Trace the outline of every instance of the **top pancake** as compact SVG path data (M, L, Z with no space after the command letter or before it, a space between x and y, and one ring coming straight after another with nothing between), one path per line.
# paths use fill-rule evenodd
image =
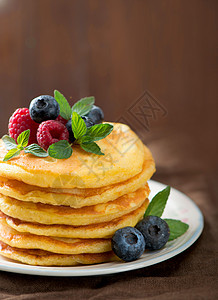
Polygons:
M154 172L155 166L151 153L134 132L126 125L118 123L113 123L114 129L110 135L104 139L97 142L105 156L100 156L86 152L79 146L75 145L73 148L73 155L68 159L63 159L59 160L51 158L38 158L30 154L21 153L20 155L6 162L2 161L7 152L2 140L0 140L0 176L21 181L31 185L50 188L96 188L106 186L124 181L138 174L142 171L144 160L147 162L148 168L149 179Z
M13 180L6 178L0 177L0 194L14 198L18 200L31 202L38 203L38 202L47 204L56 205L62 205L69 206L75 208L79 208L81 207L95 205L99 203L105 203L109 201L112 201L123 195L133 192L145 184L149 176L146 164L144 164L142 172L131 178L120 183L118 183L104 187L98 188L91 188L84 189L80 188L70 189L60 189L44 188L26 184L22 182L17 180Z

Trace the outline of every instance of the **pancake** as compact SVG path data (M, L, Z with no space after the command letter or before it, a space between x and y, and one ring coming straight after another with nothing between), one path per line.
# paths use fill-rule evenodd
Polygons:
M0 194L0 210L4 213L14 218L18 218L24 221L50 225L56 224L71 225L86 225L104 222L108 222L116 218L118 218L133 211L142 205L150 188L147 186L141 188L134 192L127 195L124 195L113 201L108 202L104 204L99 204L92 206L88 206L77 209L63 206L54 206L46 204L27 202L20 201Z
M150 178L155 169L154 160L149 150L132 130L127 125L114 123L114 129L110 135L106 138L99 141L97 143L105 155L101 156L85 152L78 144L74 146L72 156L68 159L61 159L61 160L50 158L38 158L30 154L26 154L23 152L18 156L6 162L2 161L7 152L2 139L0 142L0 176L21 181L34 186L58 188L98 188L122 182L131 178L142 172L143 164L145 160L147 163L147 177Z
M33 249L21 249L12 247L4 243L0 242L0 254L5 257L27 264L31 265L46 266L72 266L86 264L84 265L94 264L112 261L119 260L112 251L103 253L87 254L68 255L64 254L57 254L41 250Z
M148 163L149 162L145 161L143 167L142 172L135 176L123 182L99 188L81 189L76 188L72 189L62 189L42 188L35 186L29 185L17 180L14 180L3 177L0 177L0 193L6 196L14 198L18 200L31 202L38 203L38 202L47 204L56 205L64 205L69 206L75 208L79 208L85 206L89 206L114 200L123 195L135 191L144 184L145 184L148 179Z
M59 237L70 238L85 238L83 239L92 238L111 238L116 230L128 226L136 227L134 226L142 219L149 202L147 198L144 203L139 208L128 214L121 217L105 223L94 224L83 226L58 225L42 225L44 224L26 222L4 215L5 220L9 226L20 232L25 232L34 234L39 235Z
M0 241L5 243L12 247L28 249L39 249L55 253L66 254L96 253L99 253L111 251L111 239L80 239L60 238L45 236L40 236L28 233L20 233L6 224L5 218L2 218L0 214Z

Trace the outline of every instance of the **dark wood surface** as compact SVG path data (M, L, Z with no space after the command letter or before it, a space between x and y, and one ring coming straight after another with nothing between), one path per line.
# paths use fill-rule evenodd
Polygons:
M84 96L94 95L98 105L104 109L106 120L128 122L153 152L157 166L155 179L178 188L190 196L199 206L204 213L206 226L202 238L188 251L174 259L150 268L115 276L75 279L46 279L1 272L0 280L2 299L7 299L16 295L20 299L34 299L36 292L38 298L45 299L108 299L135 299L134 294L139 299L151 298L158 299L217 299L217 270L216 265L217 243L214 239L217 234L217 188L218 172L217 115L218 107L217 78L218 58L217 54L218 8L218 1L214 0L107 0L91 1L77 0L0 0L0 135L6 134L8 118L17 107L27 107L32 99L41 94L52 94L54 89L60 90L72 103ZM155 108L146 108L147 98ZM140 108L147 112L144 116L139 114Z
M0 6L0 134L6 133L7 127L7 120L10 115L17 107L28 106L31 99L40 94L52 94L54 89L60 89L72 102L86 95L94 95L98 104L103 106L107 120L117 120L123 113L145 90L149 90L168 110L168 117L153 123L152 128L158 127L163 124L175 129L180 132L194 136L198 130L199 145L214 154L213 149L208 150L207 146L211 138L211 133L217 122L216 111L218 107L217 102L217 19L218 1L190 0L182 0L142 1L138 0L126 1L114 0L110 1L34 0L2 0Z

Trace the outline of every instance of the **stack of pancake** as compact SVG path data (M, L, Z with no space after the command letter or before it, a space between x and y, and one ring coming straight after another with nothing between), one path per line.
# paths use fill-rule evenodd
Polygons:
M135 226L142 218L148 204L149 188L147 182L155 171L155 165L151 153L132 130L126 125L114 123L114 130L108 137L97 142L105 156L100 156L86 152L78 145L73 146L73 155L68 159L57 160L50 157L44 158L39 158L32 155L23 153L7 162L2 161L7 152L4 143L0 140L0 254L14 260L33 265L42 265L46 266L63 265L92 264L116 260L117 258L111 249L111 238L115 231L126 226Z

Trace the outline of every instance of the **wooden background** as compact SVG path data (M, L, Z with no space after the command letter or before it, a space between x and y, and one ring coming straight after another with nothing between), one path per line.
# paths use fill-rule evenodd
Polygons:
M41 94L52 94L54 89L60 90L72 102L88 95L94 95L98 104L104 109L107 120L119 120L126 117L143 136L143 140L151 146L157 161L159 156L175 155L177 150L183 148L180 158L186 159L186 150L189 149L190 161L203 166L217 162L217 65L217 21L218 1L192 0L90 0L0 0L0 135L6 134L8 118L16 108L28 106L31 99ZM149 91L167 111L167 116L151 120L149 130L144 129L136 120L128 119L126 112L145 91ZM162 149L155 149L155 137L163 138Z

